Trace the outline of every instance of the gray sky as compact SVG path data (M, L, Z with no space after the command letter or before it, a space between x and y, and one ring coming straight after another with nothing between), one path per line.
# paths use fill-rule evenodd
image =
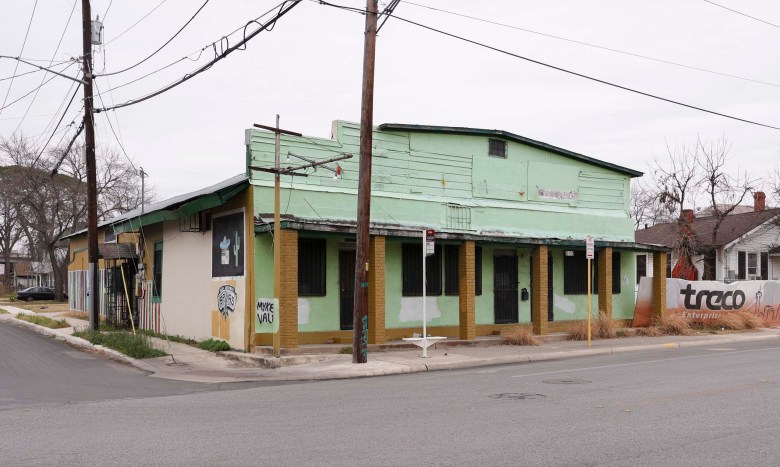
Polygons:
M780 132L676 106L554 71L390 19L378 37L374 121L502 129L644 172L653 156L663 156L666 144L693 144L699 135L704 141L726 136L732 144L731 169L747 169L758 178L780 161ZM702 0L604 0L516 1L414 0L419 3L514 26L774 84L760 84L633 57L456 16L401 2L395 14L560 67L707 109L780 127L780 63L777 59L780 29L739 15ZM243 130L253 123L273 124L276 112L281 114L282 127L312 136L329 137L332 119L359 121L364 16L305 1L280 20L273 31L263 33L201 75L151 100L108 113L131 159L147 171L161 198L210 185L244 170ZM185 60L165 70L113 91L108 91L201 49L276 5L278 0L211 1L187 28L157 55L130 71L96 80L106 106L140 97L185 75L214 56L209 48L198 61ZM105 18L104 47L96 53L95 68L98 73L120 70L144 58L170 38L203 3L196 0L92 0L93 14ZM75 0L38 0L23 58L64 60L81 54L81 0L76 0L72 19L65 25ZM45 143L60 114L53 115L69 94L70 81L59 77L42 87L24 120L32 95L1 111L0 136L9 137L16 129ZM0 55L19 55L35 0L4 1L0 25ZM769 0L717 0L721 4L780 26L780 3ZM43 72L15 78L7 103L40 85ZM97 143L119 148L103 114L98 114ZM60 127L80 118L81 92ZM0 59L0 79L12 76L16 62ZM56 134L51 142L69 139L76 126ZM0 99L5 99L10 80L0 81ZM365 6L363 0L333 0L356 7ZM158 5L157 9L132 29L117 37ZM66 33L58 52L53 54L64 29ZM241 37L240 32L230 37L231 46ZM18 73L33 69L20 64ZM66 72L76 75L75 64Z

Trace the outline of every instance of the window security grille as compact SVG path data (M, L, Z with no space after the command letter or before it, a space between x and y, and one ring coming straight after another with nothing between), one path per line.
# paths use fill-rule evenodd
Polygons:
M491 156L505 158L507 157L506 145L506 141L491 138L489 141L489 155Z
M467 207L449 204L447 207L447 228L451 229L466 230L471 229L471 208Z

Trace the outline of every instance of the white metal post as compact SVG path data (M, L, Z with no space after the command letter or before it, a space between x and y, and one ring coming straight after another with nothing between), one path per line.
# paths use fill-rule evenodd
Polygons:
M424 340L427 336L427 326L426 303L426 280L427 244L427 230L423 229L422 234L422 308L423 334L422 336ZM427 359L427 347L423 347L423 357Z

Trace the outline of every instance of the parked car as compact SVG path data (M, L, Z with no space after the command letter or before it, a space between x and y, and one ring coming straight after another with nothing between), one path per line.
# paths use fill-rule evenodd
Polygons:
M26 301L41 300L53 300L55 296L55 293L53 289L46 287L31 287L21 291L17 293L17 299ZM66 293L63 293L63 298L68 298Z

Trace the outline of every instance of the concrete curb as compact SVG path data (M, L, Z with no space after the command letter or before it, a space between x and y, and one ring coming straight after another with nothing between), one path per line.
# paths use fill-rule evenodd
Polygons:
M74 347L91 350L102 356L118 362L129 364L143 371L155 373L158 369L140 360L135 359L115 350L99 345L95 345L84 339L69 334L59 333L52 329L22 320L15 318L19 313L11 313L13 318L5 320L17 326L26 328L36 332L66 343Z
M215 352L218 357L251 365L257 368L280 370L267 374L241 378L236 378L227 373L222 377L205 378L184 374L169 374L153 364L127 356L117 351L98 345L92 344L84 339L15 318L20 311L10 309L7 317L0 315L0 319L64 342L74 347L92 351L109 359L129 365L160 378L209 383L248 381L304 381L346 379L474 368L500 365L549 361L591 356L633 352L678 349L684 347L714 346L733 343L780 339L780 334L767 332L759 333L737 333L690 340L666 339L662 342L637 345L614 345L541 353L503 355L487 358L483 357L471 358L462 355L452 361L434 361L416 363L388 361L383 359L388 353L378 351L368 365L318 368L300 368L299 372L289 367L335 360L338 354L315 354L293 355L280 358L249 354L235 351ZM289 368L290 374L280 368Z
M310 354L283 356L279 358L271 356L252 354L235 351L220 351L215 354L229 360L237 361L255 366L261 368L271 369L283 367L314 363L333 359L333 354Z

